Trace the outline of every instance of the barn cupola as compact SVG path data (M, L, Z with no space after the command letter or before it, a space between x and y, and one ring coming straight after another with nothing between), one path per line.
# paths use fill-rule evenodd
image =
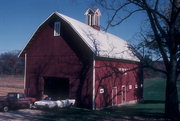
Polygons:
M86 23L90 26L91 26L95 29L100 30L100 18L101 14L99 9L93 9L89 8L85 13L86 17Z

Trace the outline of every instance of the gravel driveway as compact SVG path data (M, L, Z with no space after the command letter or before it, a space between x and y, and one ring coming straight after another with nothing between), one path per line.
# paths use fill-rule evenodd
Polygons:
M50 120L44 117L46 114L46 116L49 115L49 116L52 115L54 115L49 112L48 113L44 111L39 110L23 109L19 109L21 110L17 110L6 112L0 112L0 121L48 121ZM52 119L51 119L52 121L54 120Z

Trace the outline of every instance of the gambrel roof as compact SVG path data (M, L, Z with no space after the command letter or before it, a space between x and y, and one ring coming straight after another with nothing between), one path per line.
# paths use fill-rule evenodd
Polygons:
M124 40L112 34L105 32L101 30L100 31L95 29L92 27L79 21L62 14L56 12L49 16L47 20L53 15L55 14L56 15L69 24L72 28L82 39L90 49L94 52L95 56L100 57L110 58L115 59L119 59L133 61L139 62L140 61L136 54L128 43ZM45 23L44 21L39 27ZM26 47L28 45L27 43ZM24 50L21 52L22 53ZM31 39L30 40L31 42Z

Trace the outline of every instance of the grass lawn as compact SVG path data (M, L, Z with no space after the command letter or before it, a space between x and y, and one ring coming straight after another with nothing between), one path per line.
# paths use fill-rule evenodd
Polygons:
M64 109L60 109L53 112L52 111L52 110L48 112L47 110L48 115L44 115L43 119L44 118L48 120L51 119L61 121L87 121L85 120L92 121L120 121L118 120L135 121L133 120L140 121L145 120L149 121L154 120L165 120L163 112L164 112L164 105L162 104L138 104L134 105L129 105L118 107L104 109L99 111L95 111L84 109L76 108Z
M145 102L146 101L160 102L164 102L165 100L165 91L166 81L163 79L148 79L144 80L144 90L143 94ZM178 99L180 103L180 81L177 81Z

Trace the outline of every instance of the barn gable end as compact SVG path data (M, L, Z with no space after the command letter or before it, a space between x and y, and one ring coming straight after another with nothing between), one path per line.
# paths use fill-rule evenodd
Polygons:
M81 100L86 100L83 105L87 107L92 102L87 100L86 98L91 98L91 93L92 87L90 86L92 81L91 76L84 77L84 79L80 78L82 71L86 71L87 76L92 73L90 69L91 69L92 64L90 64L90 60L88 60L91 53L88 48L84 47L83 43L75 44L72 40L80 41L76 37L77 35L73 32L69 32L69 27L60 19L53 18L47 21L43 26L33 37L30 44L26 48L25 52L27 56L26 63L26 94L29 96L33 96L41 99L42 95L43 94L47 95L52 94L45 89L49 79L55 82L55 81L59 79L59 81L67 80L69 84L69 93L67 98L76 98L78 97L83 99ZM62 22L61 25L61 33L60 31L61 36L54 36L54 32L53 23L57 21ZM82 94L85 98L80 95L79 89ZM81 54L82 49L85 51ZM52 87L59 83L55 83ZM83 69L86 68L87 70Z
M77 106L94 109L100 109L104 107L113 106L138 100L138 99L142 98L142 94L137 92L142 89L141 85L142 81L139 75L140 71L139 66L139 59L130 47L127 42L111 34L99 31L76 20L59 13L55 12L39 27L19 56L24 57L26 62L25 73L25 93L29 96L33 96L41 99L43 95L56 96L60 96L60 98L75 98L76 100ZM125 74L120 72L131 69L133 70ZM57 26L61 26L59 30L54 30ZM54 25L55 22L59 22L61 24Z

